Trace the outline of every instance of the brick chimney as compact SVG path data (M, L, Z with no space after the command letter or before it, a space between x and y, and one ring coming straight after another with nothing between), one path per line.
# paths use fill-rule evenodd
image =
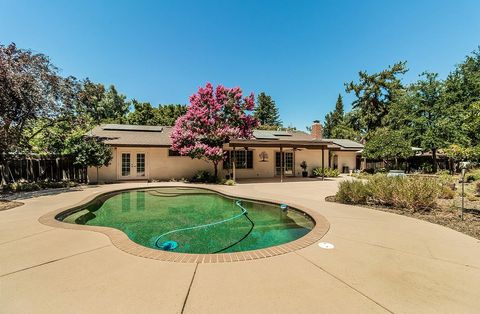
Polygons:
M314 120L311 129L311 134L313 139L322 139L323 137L322 126L319 120Z

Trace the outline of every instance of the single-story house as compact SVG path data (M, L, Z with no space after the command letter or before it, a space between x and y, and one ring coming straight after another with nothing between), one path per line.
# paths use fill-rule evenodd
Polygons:
M361 161L358 151L364 148L362 144L350 140L340 139L322 139L322 125L316 120L313 125L311 134L300 131L277 131L255 130L252 139L233 139L224 146L226 157L224 162L219 165L219 175L226 178L263 178L297 176L302 176L302 169L300 165L304 160L307 164L309 174L315 167L337 168L342 172L361 168ZM91 131L91 135L104 138L106 143L113 148L113 158L110 166L98 168L99 177L97 177L97 168L88 168L88 175L91 181L109 182L129 180L164 180L186 178L190 178L201 169L213 172L213 164L207 160L192 159L186 156L181 156L171 149L171 142L170 135L173 127L165 126L145 126L133 125L105 124L96 127Z

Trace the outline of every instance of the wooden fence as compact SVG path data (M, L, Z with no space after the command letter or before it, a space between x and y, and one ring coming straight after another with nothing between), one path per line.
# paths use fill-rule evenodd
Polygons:
M73 163L73 159L69 156L27 157L29 156L22 156L22 157L7 159L2 163L0 163L0 171L1 185L4 185L22 180L30 182L46 181L57 182L67 180L78 182L87 182L87 178L86 169L78 166Z

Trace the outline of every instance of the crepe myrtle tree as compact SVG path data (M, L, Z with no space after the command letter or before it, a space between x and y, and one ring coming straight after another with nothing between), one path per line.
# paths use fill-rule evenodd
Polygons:
M224 159L223 145L229 142L231 138L241 138L248 139L252 137L254 127L258 125L257 119L250 114L255 105L253 92L249 96L243 97L242 91L239 87L229 88L219 85L214 89L211 83L207 83L205 87L199 88L198 92L194 94L190 97L190 104L185 115L179 117L176 122L171 136L172 142L172 149L179 152L182 155L191 157L193 159L204 159L212 162L214 166L214 175L216 179L218 175L218 163Z

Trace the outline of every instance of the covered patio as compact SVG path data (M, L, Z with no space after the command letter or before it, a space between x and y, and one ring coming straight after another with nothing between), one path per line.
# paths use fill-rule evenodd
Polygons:
M292 152L292 162L291 160L292 167L288 169L290 177L296 177L296 172L298 165L296 161L296 153L300 150L321 151L321 157L320 166L322 169L322 173L321 180L324 180L325 157L328 156L329 149L335 148L340 149L333 142L320 140L303 141L275 140L248 140L236 139L238 140L233 140L227 145L232 149L228 151L232 167L232 179L236 182L237 176L235 151L240 149L247 150L254 148L260 149L261 148L266 148L278 150L280 159L278 163L276 160L276 170L278 170L279 181L282 182L287 178L286 173L286 167L285 152Z

